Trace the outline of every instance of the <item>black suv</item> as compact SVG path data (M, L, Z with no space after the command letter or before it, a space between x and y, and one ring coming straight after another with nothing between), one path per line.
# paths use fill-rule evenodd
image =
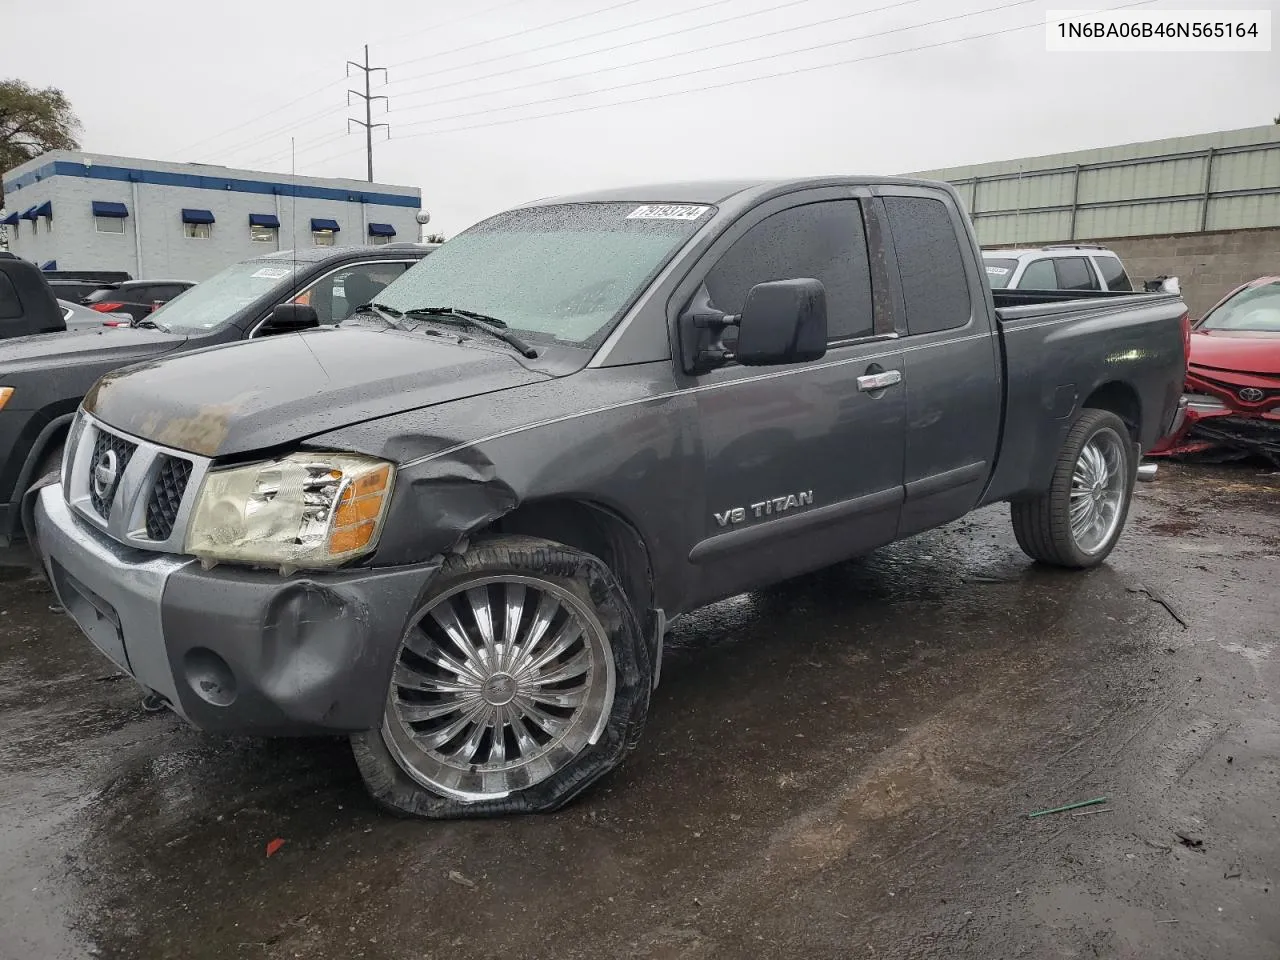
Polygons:
M234 264L136 322L136 328L94 330L73 336L49 334L16 338L0 344L0 522L0 546L21 535L21 496L33 481L58 467L68 426L83 397L103 375L122 366L168 354L342 322L358 307L373 300L385 286L439 245L402 243L368 247L323 247L275 253Z
M99 312L108 314L127 315L137 322L193 286L195 282L173 280L139 281L123 282L93 290L80 302Z

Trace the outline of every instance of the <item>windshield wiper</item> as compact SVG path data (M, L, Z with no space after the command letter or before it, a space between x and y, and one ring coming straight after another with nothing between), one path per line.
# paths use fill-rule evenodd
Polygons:
M160 330L163 332L168 332L168 328L164 327L149 319L134 319L129 325L135 328L147 328Z
M397 321L404 317L404 313L396 308L381 303L371 302L359 306L353 311L352 316L364 312L369 312L374 314L385 323L395 329L401 330L405 328Z
M454 321L461 325L481 330L507 343L518 350L524 357L532 359L537 357L537 351L512 331L507 329L507 324L502 320L477 312L459 308L443 307L423 307L404 311L403 316L437 320Z

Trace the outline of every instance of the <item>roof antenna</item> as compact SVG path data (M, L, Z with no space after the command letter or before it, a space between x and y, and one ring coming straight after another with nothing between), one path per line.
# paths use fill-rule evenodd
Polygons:
M296 138L291 136L291 182L290 186L291 200L291 226L293 239L292 248L292 276L293 292L289 302L295 302L299 294L300 268L297 254L298 238L296 208Z

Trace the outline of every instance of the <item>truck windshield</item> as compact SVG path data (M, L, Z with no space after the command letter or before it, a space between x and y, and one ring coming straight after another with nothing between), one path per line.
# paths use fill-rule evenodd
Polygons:
M1206 315L1198 329L1205 330L1265 332L1280 333L1280 282L1273 282L1261 286L1246 288Z
M989 286L994 289L1002 289L1007 287L1013 276L1017 265L1017 260L997 258L984 258L985 270Z
M196 335L210 332L226 324L238 311L276 288L285 288L293 281L296 265L290 262L275 263L263 260L253 260L232 265L210 278L195 285L150 314L147 319L155 322L160 329L177 334Z
M503 213L458 234L391 284L378 296L378 303L404 312L445 307L470 311L500 320L509 329L538 338L589 348L599 344L630 303L709 216L713 208L705 205L601 202L530 207Z

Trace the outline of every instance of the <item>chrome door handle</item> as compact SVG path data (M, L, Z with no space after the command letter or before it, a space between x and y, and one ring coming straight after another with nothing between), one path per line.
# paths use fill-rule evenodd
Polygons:
M902 378L901 370L888 370L879 373L863 375L857 378L857 387L860 392L877 392L901 382Z

